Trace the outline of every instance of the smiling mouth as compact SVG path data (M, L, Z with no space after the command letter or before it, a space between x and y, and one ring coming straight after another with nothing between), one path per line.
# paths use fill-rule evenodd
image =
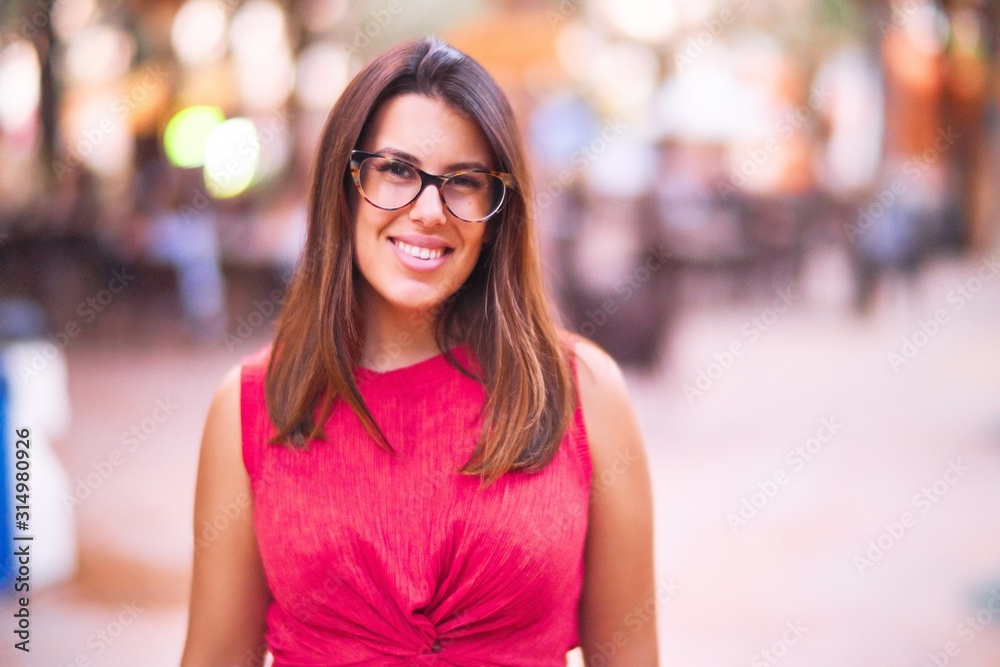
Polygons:
M417 259L426 260L432 260L440 258L445 254L453 251L453 248L429 248L421 247L409 244L392 237L391 241L394 245L406 254Z

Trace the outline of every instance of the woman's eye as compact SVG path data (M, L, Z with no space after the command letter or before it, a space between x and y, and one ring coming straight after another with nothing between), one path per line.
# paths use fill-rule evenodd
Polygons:
M480 188L485 186L485 176L480 174L463 174L454 177L449 180L449 183L458 188L470 190Z
M379 167L379 171L382 173L401 178L411 177L414 172L409 166L399 162L390 161L386 161Z

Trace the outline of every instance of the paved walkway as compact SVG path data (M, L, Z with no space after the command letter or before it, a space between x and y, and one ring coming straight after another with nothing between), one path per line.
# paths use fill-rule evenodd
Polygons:
M703 309L685 316L673 340L673 354L658 374L628 376L648 444L656 493L658 591L662 665L685 666L921 667L928 666L984 667L1000 664L1000 315L1000 277L993 275L976 293L978 260L942 262L926 273L913 296L889 288L869 320L847 316L843 268L833 256L815 262L788 310L772 310L771 298L751 307ZM59 449L72 478L82 478L119 446L122 433L137 426L146 438L78 508L81 568L75 582L33 595L31 657L12 651L9 630L0 649L0 665L162 667L177 665L184 634L190 562L190 519L199 435L212 391L228 367L263 341L255 337L232 350L161 345L112 350L74 341L67 348L74 413L72 434ZM176 406L167 418L147 429L158 403ZM11 623L9 602L1 615Z

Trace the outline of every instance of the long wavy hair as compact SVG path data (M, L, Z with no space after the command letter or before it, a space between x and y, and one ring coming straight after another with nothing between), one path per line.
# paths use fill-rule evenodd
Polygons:
M496 169L513 174L516 184L499 213L485 224L494 226L468 279L432 314L437 344L452 365L485 385L484 425L468 462L456 472L479 476L482 489L510 470L539 471L553 458L575 409L575 394L565 346L545 298L531 209L530 180L521 138L508 100L491 77L474 59L434 38L404 42L382 53L355 76L331 110L321 138L309 199L307 239L303 255L291 281L279 320L266 376L266 397L269 414L278 432L270 442L304 448L309 441L326 439L322 428L338 399L350 406L376 444L396 454L365 404L354 379L364 337L359 288L363 280L355 265L355 216L359 200L348 171L350 153L369 130L374 113L389 100L409 93L440 100L475 122L486 136ZM467 344L480 368L476 372L462 367L449 350L459 342Z

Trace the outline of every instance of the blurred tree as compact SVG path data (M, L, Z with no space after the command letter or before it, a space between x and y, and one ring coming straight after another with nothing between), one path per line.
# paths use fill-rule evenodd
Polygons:
M949 38L947 42L945 84L941 104L942 122L961 129L951 159L954 166L955 185L964 224L960 241L966 246L980 247L988 241L989 230L982 196L989 188L989 145L985 138L990 129L986 119L991 105L996 106L998 42L998 27L1000 23L1000 3L992 0L938 0L941 8L949 20Z
M936 27L942 42L941 52L932 58L925 53L924 86L911 85L910 89L922 88L924 94L907 96L898 71L892 70L893 54L901 56L894 61L915 74L920 54L901 55L901 35L915 19L920 2L879 1L858 3L865 13L870 35L884 56L887 97L885 116L887 158L896 150L915 156L930 148L939 132L947 132L952 143L938 156L948 175L947 187L950 199L946 214L944 243L956 249L980 247L989 240L986 199L995 196L988 187L990 168L986 135L990 130L987 120L990 105L996 105L1000 3L989 0L935 0L926 6L937 9L940 19Z

